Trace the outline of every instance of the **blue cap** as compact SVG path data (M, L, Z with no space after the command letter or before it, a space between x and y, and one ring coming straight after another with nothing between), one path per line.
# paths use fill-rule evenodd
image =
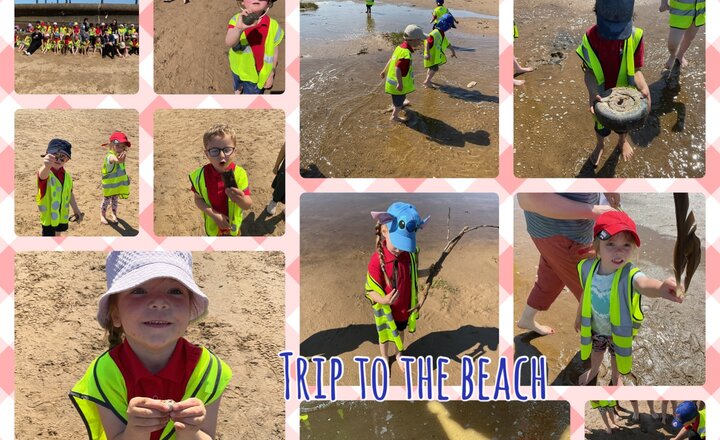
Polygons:
M436 0L436 4L441 5L445 4L444 3L444 0Z
M45 155L40 156L44 156L48 154L53 154L62 153L66 155L71 159L71 145L68 141L57 138L53 138L49 143Z
M412 252L416 252L416 234L417 230L422 228L429 218L422 219L415 207L411 204L403 202L395 202L389 206L386 212L371 212L371 215L382 224L387 225L390 240L393 246L403 251Z
M634 0L599 0L595 2L598 31L603 38L611 40L624 40L630 37L632 33L632 19L634 7Z
M455 28L455 20L451 13L447 13L439 18L435 26L438 29L443 32L447 31L451 28Z
M677 406L672 424L674 428L678 429L683 427L687 423L691 421L698 416L698 410L696 404L692 401L685 401Z

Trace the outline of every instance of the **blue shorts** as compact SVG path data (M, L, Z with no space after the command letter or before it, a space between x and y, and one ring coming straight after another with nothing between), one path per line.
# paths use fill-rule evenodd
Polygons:
M233 83L234 91L241 90L241 94L263 94L264 89L258 88L256 83L246 81L242 81L239 76L232 72L233 79Z
M406 95L397 95L391 94L391 96L392 102L394 107L402 107L406 97Z

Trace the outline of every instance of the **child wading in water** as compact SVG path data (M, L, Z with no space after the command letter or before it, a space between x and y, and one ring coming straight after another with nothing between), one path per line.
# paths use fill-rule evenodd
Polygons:
M393 108L391 117L391 121L402 122L407 122L408 119L399 116L400 110L411 103L406 99L406 95L415 90L412 62L413 47L418 47L427 36L423 32L421 28L416 25L411 24L406 27L403 35L404 39L403 43L396 47L390 59L383 69L380 73L380 77L386 79L385 84L385 92L391 95Z
M395 344L399 356L404 348L403 342L404 330L414 333L418 311L410 312L418 303L418 277L427 276L428 270L418 270L418 250L416 244L416 232L428 221L429 217L422 219L413 205L401 202L395 202L384 212L371 212L372 217L376 220L376 251L372 256L368 265L365 288L366 298L370 300L374 311L375 321L379 337L380 354L389 363L388 348L391 342ZM398 363L402 371L404 364Z
M205 348L192 344L183 338L189 324L206 314L209 300L193 280L192 257L188 252L110 252L106 261L107 290L100 298L96 319L107 332L110 349L94 360L83 377L73 388L69 395L85 424L90 439L210 439L215 437L221 395L231 378L231 370L222 360Z
M125 162L127 151L132 145L125 134L121 132L115 132L109 137L109 142L102 145L108 147L103 163L102 172L103 201L101 205L101 211L100 220L102 224L117 223L118 198L128 199L129 193L129 178L126 172ZM112 213L108 215L106 214L108 206L111 206Z
M445 34L451 27L455 28L454 19L450 13L444 15L439 19L434 28L430 33L425 41L424 48L424 65L427 69L427 76L423 84L425 88L437 88L432 82L433 76L439 71L439 67L447 62L446 50L450 49L452 58L456 57L455 51Z
M591 367L579 377L579 385L587 385L597 376L606 350L610 352L612 371L611 384L622 385L619 374L629 374L632 367L632 344L644 318L641 308L641 296L661 298L675 302L683 302L679 296L674 276L661 281L646 276L629 260L640 243L635 224L625 212L611 211L598 217L594 226L594 242L597 258L581 260L577 267L583 292L577 311L575 328L581 335L581 360L591 359Z

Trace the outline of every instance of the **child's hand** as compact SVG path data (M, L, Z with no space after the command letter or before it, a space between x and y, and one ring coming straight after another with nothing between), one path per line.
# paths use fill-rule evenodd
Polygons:
M403 85L402 80L401 78L398 82L396 89L399 91L402 91L403 89Z
M397 290L398 289L393 289L390 293L383 296L381 301L378 301L382 304L387 305L391 305L396 301L399 294Z
M274 77L274 73L271 73L271 74L266 81L264 85L264 89L271 89L273 85Z
M669 10L668 0L661 0L659 8L659 12L664 12L668 10Z
M231 226L227 217L221 214L214 211L211 217L216 224L220 230L230 230Z
M640 90L641 93L647 100L648 109L651 109L651 97L650 92L648 87L647 87L644 89Z
M225 191L226 195L235 203L239 205L242 204L244 195L242 191L237 188L226 188Z
M594 107L595 103L601 101L601 99L602 99L600 95L595 95L594 99L590 102L590 111L594 116Z
M576 315L575 323L574 324L574 328L576 332L576 333L580 331L581 327L581 317L580 315Z
M457 58L456 55L455 51L453 50L451 53L451 57L453 58Z
M52 168L56 168L62 165L53 154L48 154L44 156L43 161L44 166L48 166Z
M192 398L179 402L172 404L172 410L169 417L174 421L174 426L179 437L184 434L193 434L199 430L205 419L206 413L206 409L202 401L196 398Z
M163 429L170 419L170 408L168 404L162 401L145 397L134 397L129 401L127 411L127 424L126 433L129 429L132 433L144 434L147 438L151 432Z
M386 74L384 70L380 72L380 77L381 79L385 79L385 74Z
M662 282L660 289L661 297L668 300L679 303L682 303L684 296L682 291L682 287L678 292L678 287L676 281L674 277L669 277Z
M126 156L126 151L124 151L117 155L118 162L123 163L125 162Z

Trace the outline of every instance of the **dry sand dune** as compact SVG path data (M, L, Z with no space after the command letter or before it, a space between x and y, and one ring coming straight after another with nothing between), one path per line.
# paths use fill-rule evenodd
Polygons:
M237 147L233 160L247 171L253 205L249 212L245 212L241 230L242 235L284 235L285 223L283 205L278 206L275 216L268 215L264 209L272 197L271 183L274 177L272 171L278 153L284 142L284 112L280 110L162 110L155 113L154 136L154 185L155 233L160 236L193 236L204 235L201 212L194 205L188 174L198 167L209 163L203 153L203 133L217 123L225 123L234 128L237 134ZM243 127L249 125L253 129L244 131ZM238 121L250 120L247 124Z
M185 4L181 1L166 3L158 0L154 2L154 73L155 91L160 94L233 94L233 83L228 58L228 48L224 42L229 19L242 9L232 0L195 1ZM279 59L272 93L282 93L285 88L285 39L279 46ZM285 29L285 0L277 0L268 14L278 22L281 28Z
M43 438L74 439L86 438L84 425L66 395L93 359L108 348L102 331L95 319L98 298L105 290L105 254L97 252L21 253L16 256L15 311L15 433L17 439ZM282 366L275 355L284 348L284 256L278 252L214 252L193 254L195 280L210 299L209 314L200 321L190 325L186 337L191 342L205 346L222 358L233 369L233 378L223 396L218 421L217 439L253 438L258 439L283 438L285 428L284 403L282 399Z
M42 164L42 156L45 152L49 141L56 137L65 139L72 144L72 158L67 164L66 169L73 178L75 196L80 209L86 215L82 223L71 223L66 236L103 236L136 235L139 227L138 162L139 141L138 136L138 113L134 110L17 110L15 120L15 230L17 235L40 236L41 228L36 201L37 185L37 171ZM126 163L126 169L131 182L129 199L120 199L118 214L120 220L117 226L102 225L99 220L99 211L103 198L101 184L101 170L106 148L101 145L107 142L111 133L117 130L125 132L132 144Z

